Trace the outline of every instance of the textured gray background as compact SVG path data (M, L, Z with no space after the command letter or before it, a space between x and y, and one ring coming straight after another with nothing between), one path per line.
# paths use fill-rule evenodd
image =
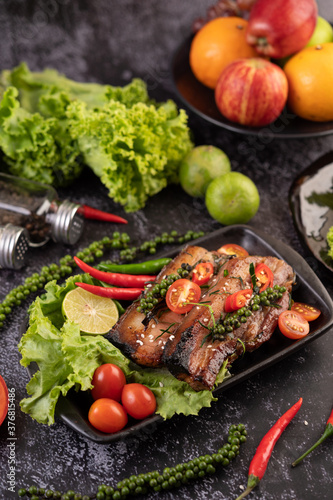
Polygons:
M16 347L20 337L20 326L25 316L27 303L16 311L0 333L0 372L16 393L16 419L17 427L16 472L17 485L36 483L62 490L70 489L91 492L102 482L114 484L128 475L165 467L217 449L224 438L231 423L245 422L249 432L248 442L232 466L201 482L196 482L177 491L155 495L150 498L181 499L233 499L240 493L239 485L245 485L249 463L262 436L283 412L302 395L304 399L303 408L277 445L263 480L251 497L264 499L306 500L331 498L333 470L332 461L332 441L325 444L297 469L291 470L290 462L322 433L332 406L332 331L292 356L223 394L211 409L203 409L198 417L176 417L128 439L109 445L95 444L79 436L59 421L50 428L37 424L19 411L19 400L25 396L26 372L19 364L19 355ZM175 97L169 71L172 52L189 32L192 20L203 13L212 2L195 0L179 1L127 0L117 1L0 1L0 29L1 35L0 68L10 68L25 60L33 71L50 66L77 80L125 85L134 76L141 76L147 83L150 93L164 99ZM189 112L190 123L196 143L213 144L222 148L230 157L233 169L249 175L257 185L261 196L261 207L249 225L261 228L296 249L312 267L332 295L332 278L302 246L293 225L287 198L288 191L294 178L315 159L333 149L333 137L279 141L242 136L211 126ZM136 242L175 228L182 230L197 228L210 231L221 227L209 217L202 200L191 199L178 187L169 187L149 201L144 210L128 216L129 224L126 228ZM108 199L104 188L91 173L85 172L76 185L59 193L62 197L73 199L124 215L121 209ZM0 299L27 276L40 269L41 265L56 261L68 250L50 243L44 250L37 251L23 272L0 271ZM8 464L7 431L4 424L0 429L0 499L12 498L5 485ZM114 229L96 222L89 222L83 238L72 253ZM318 4L320 14L333 22L333 4L331 0L320 0Z

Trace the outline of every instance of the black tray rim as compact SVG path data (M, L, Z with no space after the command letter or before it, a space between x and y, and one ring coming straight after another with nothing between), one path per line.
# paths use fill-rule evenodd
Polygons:
M310 177L316 174L322 168L333 162L333 151L329 151L315 160L294 179L289 191L289 206L292 214L294 225L302 243L307 249L317 260L322 265L328 270L330 271L330 277L333 278L333 267L330 267L320 256L313 252L308 242L305 229L301 217L300 206L299 191L302 184L304 182Z

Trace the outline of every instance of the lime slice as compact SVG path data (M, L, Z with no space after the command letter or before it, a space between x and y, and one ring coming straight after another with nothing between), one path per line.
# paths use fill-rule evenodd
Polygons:
M98 296L80 288L76 288L68 292L62 304L62 311L65 318L78 324L82 332L89 334L107 334L117 321L119 316L117 307L112 299Z

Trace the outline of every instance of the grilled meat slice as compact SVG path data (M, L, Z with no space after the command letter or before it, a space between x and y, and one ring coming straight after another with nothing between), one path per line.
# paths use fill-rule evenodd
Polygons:
M251 351L255 349L270 338L277 325L279 313L288 308L289 300L288 292L290 292L294 278L293 269L283 261L274 257L249 256L244 258L235 258L228 261L222 266L211 287L202 297L201 302L210 303L210 309L206 306L195 306L187 315L182 323L178 326L173 335L166 344L163 355L163 360L171 372L179 379L188 382L195 390L212 389L219 371L226 360L231 363L243 352L244 346L246 350ZM274 277L274 284L285 286L287 290L278 302L280 308L270 307L261 307L250 316L245 324L236 329L230 334L226 334L223 340L210 340L208 328L212 326L212 312L216 322L220 319L225 317L225 302L227 296L243 288L251 288L251 278L249 269L252 262L255 266L262 262L272 270Z
M162 356L165 343L170 338L177 327L183 320L183 316L172 312L166 307L165 300L161 299L159 303L147 316L137 311L138 302L134 302L126 311L106 337L124 353L124 354L138 364L143 366L156 367L163 365ZM172 274L176 274L181 265L187 263L193 266L199 261L215 262L214 254L199 246L187 246L166 266L162 269L156 279L157 284L168 275Z

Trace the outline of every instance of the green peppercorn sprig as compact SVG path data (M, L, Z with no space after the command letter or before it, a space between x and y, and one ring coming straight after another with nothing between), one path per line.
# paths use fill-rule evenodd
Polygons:
M187 278L192 270L192 266L187 263L182 263L180 268L177 269L177 274L168 275L158 283L157 283L152 286L146 286L144 296L140 300L138 308L137 306L137 311L146 314L150 312L165 296L168 290L173 283L178 279Z
M218 340L220 341L224 340L227 336L231 337L233 330L238 328L247 321L254 311L258 311L262 307L279 307L281 306L275 302L282 298L283 294L286 290L285 286L274 285L273 289L270 287L261 292L254 292L248 304L232 313L227 313L223 319L222 317L217 321L215 321L215 325L210 326L205 324L205 328L209 329L209 333L205 338L206 341L210 336L212 341Z
M123 261L130 262L136 259L141 254L147 254L151 255L155 254L157 250L157 246L171 244L183 244L200 237L204 235L203 231L196 232L191 230L187 231L184 235L179 235L177 231L173 230L168 234L167 232L163 232L160 236L156 236L153 240L147 241L143 243L138 247L128 247L120 251L120 257Z
M173 244L182 244L196 238L203 236L204 232L187 231L185 235L180 235L174 230L169 234L164 232L161 236L157 236L153 241L146 242L137 247L130 247L130 236L126 233L121 233L117 231L113 233L112 238L106 237L92 243L86 248L80 251L76 254L78 258L89 264L94 263L97 259L101 259L107 250L119 250L119 259L114 261L114 263L125 262L131 261L143 254L152 254L156 252L158 245ZM36 273L26 278L23 284L11 290L0 304L0 328L2 328L7 317L12 313L14 308L21 305L28 297L43 289L46 283L53 280L59 280L64 279L72 274L76 266L72 256L68 254L61 258L58 264L54 263L42 267L40 273Z
M88 495L76 493L72 490L62 493L48 489L31 486L27 488L19 488L18 493L19 498L27 497L33 500L51 499L60 500L122 500L132 496L144 495L148 493L158 492L178 488L187 483L193 480L203 479L205 476L214 474L219 465L225 467L229 465L232 460L238 456L241 444L245 443L247 438L247 432L243 424L230 425L227 442L216 453L203 455L195 458L187 462L170 467L166 467L162 472L155 471L131 476L117 483L115 487L109 486L104 484L99 486L96 493L92 495Z

